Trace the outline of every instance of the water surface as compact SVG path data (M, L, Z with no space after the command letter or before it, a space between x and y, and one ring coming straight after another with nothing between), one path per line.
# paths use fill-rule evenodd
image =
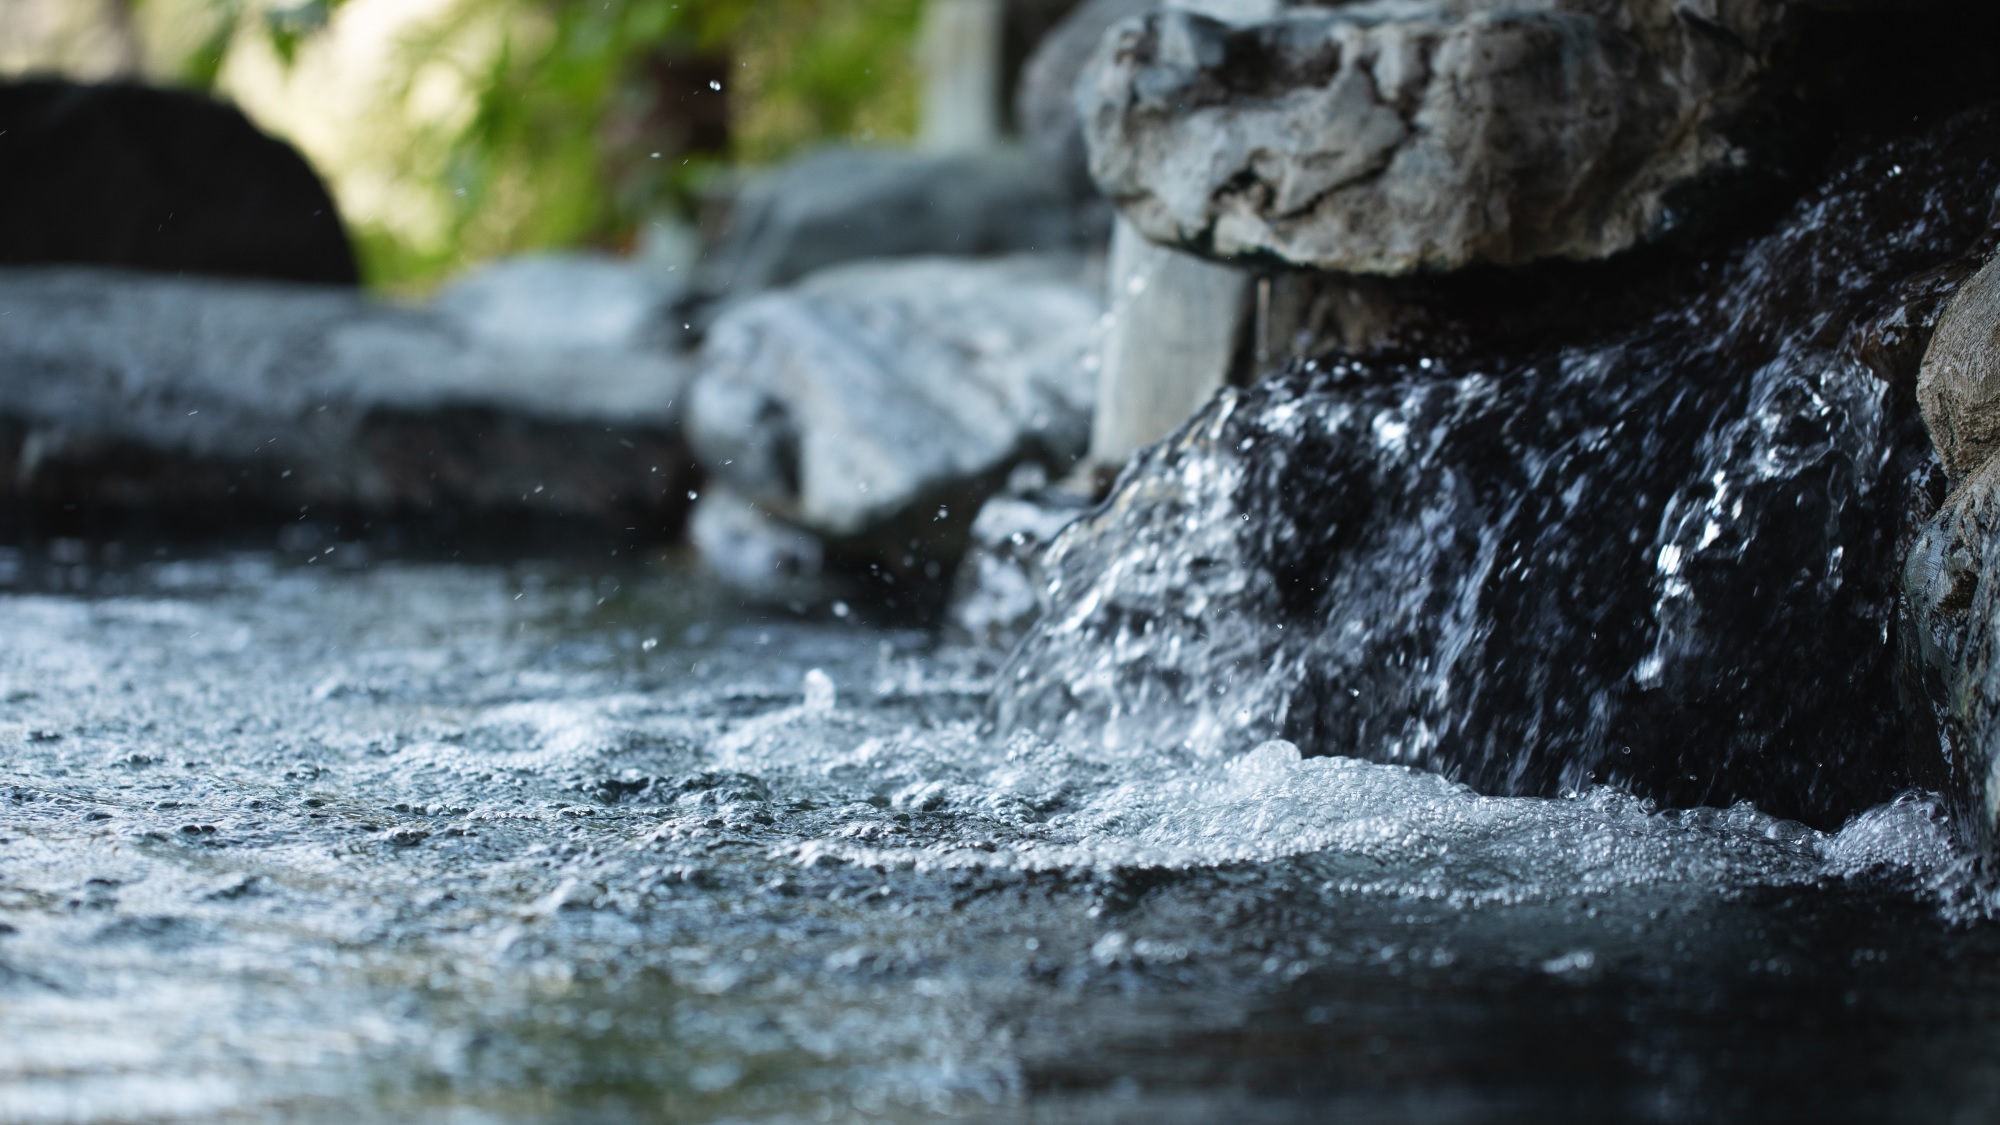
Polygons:
M249 553L158 563L105 576L11 555L0 620L0 1121L339 1120L529 1122L918 1119L1054 1121L1973 1120L2000 1098L2000 940L1927 801L1885 805L1829 835L1739 808L1662 813L1608 788L1553 799L1485 798L1428 774L1262 744L1212 754L989 735L986 693L1004 654L941 645L924 633L746 610L673 563L593 573L573 565L340 564L338 552L307 565Z

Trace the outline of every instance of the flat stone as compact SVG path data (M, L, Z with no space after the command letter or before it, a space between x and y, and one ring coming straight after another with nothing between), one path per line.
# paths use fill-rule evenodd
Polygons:
M715 478L764 511L831 541L882 538L894 556L919 539L918 553L934 558L955 553L979 502L998 488L1014 466L1031 461L1059 474L1083 455L1095 381L1086 361L1095 343L1102 301L1076 257L1024 256L987 261L928 259L858 264L818 274L796 287L762 295L731 308L711 329L689 400L688 433L699 459Z
M187 279L84 269L0 270L0 499L14 506L57 511L69 505L144 513L199 508L294 512L309 505L384 515L505 510L589 519L657 538L678 534L691 465L677 429L685 362L661 351L534 347L482 339L438 311L378 303L346 288Z
M1148 238L1224 257L1255 255L1333 271L1391 274L1553 258L1595 259L1623 250L1674 226L1673 190L1736 171L1748 158L1727 133L1756 94L1786 6L1661 0L1499 2L1495 0L1375 0L1330 8L1299 8L1242 24L1166 9L1118 24L1101 44L1077 92L1094 180Z
M2000 448L2000 260L1989 262L1962 285L1948 303L1925 352L1917 383L1917 394L1924 421L1948 474L1956 481L1970 476Z

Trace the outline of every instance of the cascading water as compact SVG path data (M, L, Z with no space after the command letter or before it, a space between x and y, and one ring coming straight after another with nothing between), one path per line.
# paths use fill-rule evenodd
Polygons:
M1671 312L1559 349L1301 366L1220 398L1053 548L1051 614L1011 659L914 632L745 610L679 567L362 563L354 543L304 556L222 555L94 570L88 543L0 557L0 1121L775 1121L1642 1120L1940 1120L2000 1104L2000 927L1934 800L1899 798L1889 640L1897 541L1930 494L1906 392L1863 369L1889 335L1848 344L1848 325L1921 322L1897 280L1962 253L1980 236L2000 164L2000 118L1978 115L1855 164Z
M1128 469L1105 507L1070 528L1047 555L1049 610L1003 674L995 705L1000 727L1152 754L1167 746L1197 760L1282 736L1313 752L1421 765L1494 793L1549 794L1605 782L1678 806L1752 800L1768 811L1831 825L1907 785L1894 684L1896 556L1932 461L1909 391L1870 369L1852 325L1879 312L1903 278L1962 256L1983 234L1999 172L2000 117L1984 112L1860 160L1807 199L1770 234L1713 266L1707 288L1616 339L1538 351L1303 363L1217 401Z

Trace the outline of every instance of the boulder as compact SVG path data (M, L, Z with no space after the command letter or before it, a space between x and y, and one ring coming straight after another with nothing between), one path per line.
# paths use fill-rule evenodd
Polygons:
M685 343L684 324L673 311L684 290L683 275L654 268L647 262L597 253L549 253L506 259L480 267L443 289L434 306L470 339L497 347L584 352L644 352L676 349Z
M1075 102L1076 86L1087 64L1111 26L1157 7L1159 0L1084 0L1047 33L1024 64L1015 89L1015 119L1026 144L1052 177L1068 191L1079 196L1094 193L1088 170L1088 155Z
M684 362L662 352L535 347L479 340L442 313L376 303L347 288L233 282L64 268L0 271L0 487L0 499L11 512L87 510L144 519L299 516L308 507L365 518L506 512L586 520L651 540L678 534L692 469L677 430Z
M1225 257L1256 255L1298 265L1355 273L1396 274L1552 258L1595 259L1623 250L1676 224L1675 192L1737 172L1747 157L1733 133L1757 95L1788 6L1651 0L1540 0L1525 4L1483 0L1382 0L1323 8L1296 8L1253 23L1228 22L1185 11L1163 10L1120 23L1101 43L1076 94L1094 179L1149 238Z
M735 196L724 231L702 257L695 287L707 297L739 298L791 282L822 268L860 259L920 255L984 255L1031 250L1054 251L1081 245L1088 231L1064 197L1025 153L1011 150L973 153L929 153L867 148L830 148L811 154L748 181Z
M1032 462L1063 472L1084 453L1095 378L1086 365L1103 305L1077 259L1065 256L1021 256L987 261L925 259L857 264L819 273L796 287L765 294L731 307L709 332L689 402L688 433L698 458L716 480L770 514L893 569L955 558L977 505L1019 464Z
M121 83L90 85L49 79L0 83L0 265L68 263L350 285L358 280L355 260L334 202L307 162L290 146L257 130L237 109L198 95Z
M1917 394L1925 423L1947 473L1956 481L1969 477L2000 448L2000 259L1989 262L1955 291L1936 327L1924 357L1917 384Z

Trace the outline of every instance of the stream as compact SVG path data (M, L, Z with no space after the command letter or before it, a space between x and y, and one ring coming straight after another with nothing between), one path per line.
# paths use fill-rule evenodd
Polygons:
M1100 742L993 733L988 702L1004 653L946 645L924 632L745 610L675 558L630 566L367 561L352 543L312 558L224 552L94 569L88 547L0 557L0 802L0 1121L230 1120L524 1122L919 1120L1045 1121L1946 1120L2000 1098L2000 930L1927 798L1874 807L1830 834L1737 806L1666 813L1610 787L1546 798L1482 796L1433 774L1262 743L1213 760L1117 753Z

